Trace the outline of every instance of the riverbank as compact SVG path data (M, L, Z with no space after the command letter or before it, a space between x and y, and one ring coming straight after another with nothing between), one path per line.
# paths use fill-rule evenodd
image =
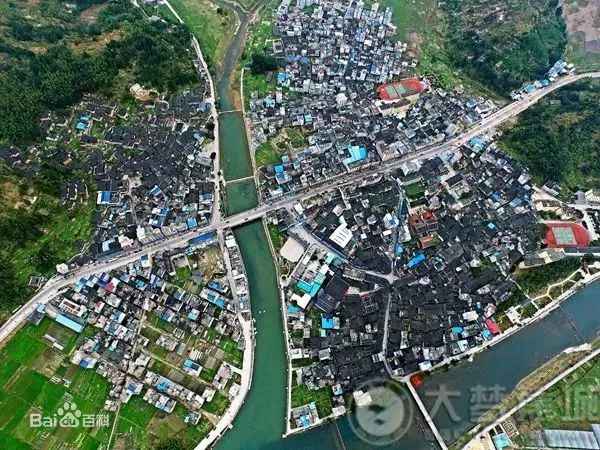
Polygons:
M486 426L493 422L525 398L529 396L554 379L560 376L571 367L587 357L591 352L595 352L599 346L600 342L597 342L593 345L589 343L567 348L548 362L532 373L528 375L519 382L513 391L507 394L502 401L482 415L479 419L477 426L472 431Z
M280 441L284 427L285 400L285 382L286 378L285 363L284 332L281 321L279 292L276 271L262 221L255 221L234 230L246 268L256 330L255 337L256 342L253 381L245 403L233 422L233 429L225 434L216 444L216 448L237 450L241 448L253 449L266 448Z
M235 396L229 407L212 430L195 448L195 450L204 450L211 447L216 441L222 437L225 432L231 428L234 420L245 401L247 395L251 388L253 367L255 342L254 341L252 321L246 321L240 313L238 319L241 325L246 345L244 350L242 370L241 375L240 390L237 396Z
M254 177L256 173L255 161L253 161L253 155L248 147L251 142L251 138L248 133L247 127L247 123L244 115L243 117L244 129L245 133L244 134L246 138L246 142L245 147L240 137L240 144L232 155L241 156L240 162L247 154L250 158L250 167L254 169L253 172ZM244 417L251 417L243 409L242 412L246 416L240 418L237 423L245 426L259 422L261 416L254 405L250 411L257 414L251 414L252 417L249 420ZM232 86L231 79L229 79L229 84L225 85L225 80L221 80L223 87L227 93L228 97L222 96L220 97L224 101L223 106L229 101L229 105L235 110L237 105L229 100L233 98L237 98L233 89L231 89ZM249 441L243 442L239 436L247 436L247 430L241 430L241 434L237 434L237 430L235 431L236 435L228 440L227 439L227 435L225 440L221 445L225 447L231 445L229 441L230 440L234 441L238 444L249 446ZM274 268L277 275L276 280L276 288L275 292L279 293L279 299L278 306L280 314L285 310L281 308L284 308L281 297L281 293L279 289L278 280L279 282L277 269L276 265ZM273 398L271 392L266 395L260 400L264 406L268 405L269 407L274 404L272 402ZM274 307L270 309L265 309L259 310L259 316L263 316L263 311L266 311L266 315L272 320L276 309ZM236 136L233 132L239 130L238 126L234 124L230 127L227 127L228 135ZM288 385L291 384L291 377L290 379L292 373L291 368L289 365L289 357L287 357L288 363L288 369L287 373ZM252 254L244 255L244 258L249 260L255 261L252 263L262 263L257 261L256 260L256 255ZM272 345L276 343L273 341L266 344L269 345L268 350L270 355L277 359L279 359L277 356L272 354ZM232 202L238 200L232 195L227 197L228 205ZM276 420L271 417L270 416L269 420L273 420L269 423L273 424L277 422L281 423L281 416ZM291 392L288 386L287 401L288 409L289 411L289 405ZM223 147L231 150L235 149L231 145L227 144L223 144ZM237 115L237 110L232 113L227 113L227 116L233 117ZM243 78L240 82L240 89L243 93ZM270 364L271 374L277 369ZM241 165L235 161L239 168L243 165L247 167L246 163L244 161ZM283 335L288 339L285 328L282 331ZM238 178L237 176L229 177L228 175L228 179L232 179ZM225 171L226 175L232 173L226 169ZM223 157L227 158L230 156L223 153ZM262 284L266 280L259 280L258 282ZM271 385L272 390L276 389L276 386ZM262 326L259 326L260 331L262 335ZM264 221L262 224L263 232L264 230ZM285 318L283 317L284 321L283 322L285 325ZM231 108L222 108L228 110ZM236 121L237 121L237 117L236 119L231 119ZM266 261L262 261L263 265ZM265 422L261 421L261 425ZM230 432L229 436L233 436ZM251 445L255 445L254 441ZM263 378L262 382L266 381ZM270 442L271 445L274 442ZM238 84L234 82L233 84ZM269 233L264 233L267 235ZM263 367L259 367L259 369ZM234 448L233 446L230 448ZM256 188L256 182L255 185Z
M495 337L481 345L455 356L446 358L442 361L434 365L424 373L427 374L435 373L440 370L466 359L470 359L476 355L500 343L531 324L544 318L551 312L560 306L560 304L576 293L581 289L600 279L600 261L589 267L599 270L596 274L582 274L582 278L557 298L552 300L536 312L532 317L524 319L521 325L514 325ZM396 378L398 381L409 382L410 377L421 372L417 371L405 376ZM567 278L572 279L573 274ZM563 283L568 280L564 280L559 283Z
M241 326L245 343L239 393L233 399L230 405L211 432L196 446L196 450L203 450L211 446L229 428L244 402L247 394L250 389L252 377L255 345L253 331L252 320L246 320L238 310L237 316ZM221 221L221 196L220 161L221 157L219 115L216 106L216 96L215 86L197 38L193 35L192 43L203 71L209 84L211 97L206 99L206 102L211 104L211 113L215 127L214 132L215 139L213 144L216 155L214 159L215 189L215 201L213 205L213 220ZM184 24L183 20L168 0L162 0L180 23ZM230 281L232 268L227 255L226 264ZM227 254L221 235L220 244L223 255ZM231 292L235 292L233 283ZM239 27L239 22L236 31Z
M232 9L238 18L238 25L230 47L225 57L220 71L217 87L220 111L221 129L228 129L227 133L221 133L222 148L228 150L221 153L221 160L224 180L228 182L252 177L255 181L255 168L252 152L249 146L250 142L250 136L246 124L242 93L243 86L235 81L239 76L239 61L243 53L250 25L260 10L261 3L255 4L251 10L247 11L234 2L226 0L218 0L218 3ZM256 182L252 188L256 189Z
M257 194L258 205L262 205L262 197L260 193L260 189L258 168L256 164L255 151L253 144L250 119L249 119L246 114L244 84L244 76L246 68L242 66L240 77L240 89L242 113L244 121L247 142L251 160L253 173L253 177ZM269 242L272 244L270 237Z
M285 431L282 436L284 438L294 433L290 433L291 411L291 395L292 389L291 385L292 377L292 368L290 350L289 346L290 338L289 331L287 325L287 317L285 301L285 295L281 281L281 277L276 250L275 249L265 220L263 218L262 222L269 246L273 261L277 280L277 284L280 300L280 305L281 319L283 326L283 333L285 344L285 356L287 364L287 368L286 373L287 377L286 394L286 413L284 418L285 422Z
M252 371L245 400L237 403L228 418L229 426L211 435L213 445L220 449L256 448L271 445L281 439L284 418L285 366L285 354L280 310L277 271L273 263L275 255L268 241L265 225L261 219L238 227L234 231L246 270L255 325L251 346L254 350ZM238 70L238 62L243 50L249 23L260 5L256 4L248 11L226 0L217 0L222 4L235 10L239 20L235 35L218 75L217 89L220 111L219 117L220 153L223 180L226 188L224 192L227 213L232 214L254 208L258 202L255 179L255 167L248 144L250 136L246 127L241 94L243 87L241 81L237 90L236 74ZM261 428L260 436L255 432L258 423Z
M600 330L597 318L597 299L600 294L600 282L595 274L587 277L569 292L565 293L525 326L518 327L519 332L514 332L496 343L486 351L475 354L469 362L465 360L457 362L457 367L450 370L439 371L427 377L423 386L416 388L441 432L446 442L453 443L478 425L480 418L503 399L505 394L513 391L522 381L568 348L575 347L596 338ZM492 400L479 401L475 406L472 401L475 392L498 392ZM445 394L445 407L435 407L436 399Z
M173 9L168 8L171 12L170 17L175 16L176 20L183 19L191 33L195 36L200 39L202 51L209 66L211 73L214 75L218 72L225 53L230 44L230 40L234 33L237 19L234 12L221 7L212 0L168 0L173 8L177 11L177 14L173 14ZM164 1L160 3L166 5Z
M239 63L244 51L250 26L265 3L261 1L254 3L251 9L247 10L238 3L230 0L215 0L215 2L233 11L237 17L238 23L232 40L229 48L223 59L220 70L218 74L220 87L217 90L226 94L220 97L222 111L241 111L242 107L243 99L238 81L240 76L240 70Z
M560 306L560 304L583 288L599 278L600 273L584 273L581 268L576 272L582 274L578 282L572 281L573 286L543 308L533 317L525 319L520 325L515 325L500 335L480 346L474 348L460 355L446 359L433 367L430 372L432 377L440 370L447 369L451 364L470 359L483 352L503 342L528 326L542 319L552 311ZM282 308L288 358L287 407L287 423L284 437L296 435L318 427L335 417L331 415L319 419L306 428L292 429L290 423L292 379L294 369L289 358L289 346L290 340L285 310L286 306L283 300ZM394 378L398 381L404 383L413 396L416 403L428 424L439 445L443 449L446 445L433 420L429 415L428 410L424 407L420 397L410 384L410 376L415 373L406 376ZM600 264L590 266L590 270L594 271L600 269ZM575 277L572 273L566 280L571 280Z
M232 423L243 404L247 395L251 388L254 365L254 355L255 345L253 319L251 317L247 319L241 309L239 303L239 299L237 295L238 290L233 275L234 268L231 263L230 255L225 243L223 233L219 232L219 241L224 260L230 287L237 310L237 318L242 328L245 343L242 366L240 388L238 393L213 430L196 446L195 450L203 450L208 448L214 444L226 431L232 427ZM242 263L242 267L236 266L236 268L241 269L245 276L247 274L245 268Z
M464 446L460 447L466 450L469 450L475 443L480 442L486 438L487 433L522 409L566 377L578 370L583 365L600 355L600 348L593 351L574 365L570 367L559 375L545 384L539 389L520 402L493 422L486 426L480 431L474 431L475 434L472 437Z
M522 324L511 327L499 336L458 356L448 358L432 367L428 372L432 374L444 369L451 371L450 365L464 360L468 358L470 362L477 355L501 343L525 328L545 318L553 311L560 307L561 303L573 296L583 288L600 279L600 271L594 274L582 273L582 278L561 295L547 304L542 308L532 317L524 320ZM420 405L422 400L416 390L410 390L415 397L415 401ZM433 418L430 426L437 438L439 433ZM414 373L400 379L400 380L410 386L410 376L414 375ZM467 436L475 433L480 428L479 424L467 432ZM600 269L600 263L596 263L589 268ZM429 416L427 409L421 410L427 419ZM573 276L573 274L567 278L570 280ZM445 444L439 444L444 448ZM450 448L455 448L454 445Z

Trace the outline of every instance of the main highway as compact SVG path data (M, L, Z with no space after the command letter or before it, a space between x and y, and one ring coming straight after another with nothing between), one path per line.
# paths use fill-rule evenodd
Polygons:
M188 240L203 233L235 227L260 218L270 212L283 207L289 207L304 198L320 194L328 190L372 176L393 171L410 161L431 158L456 148L474 137L492 130L504 122L516 116L556 89L585 78L600 78L600 71L578 74L571 74L563 76L549 86L535 91L519 101L513 102L485 118L466 132L439 145L413 152L400 158L385 161L356 172L335 177L320 185L311 187L297 194L291 195L226 218L216 215L210 225L168 237L164 239L106 261L98 261L72 271L63 276L56 276L50 279L41 290L19 309L12 316L0 329L0 342L7 338L39 305L44 303L80 279L94 274L109 271L134 262L144 255L149 255L162 251L186 246Z

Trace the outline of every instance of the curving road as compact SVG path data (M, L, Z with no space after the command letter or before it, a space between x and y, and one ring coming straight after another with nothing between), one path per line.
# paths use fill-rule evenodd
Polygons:
M257 219L272 211L294 204L305 197L319 194L336 187L374 175L389 172L399 168L403 164L412 160L430 158L453 149L474 137L494 128L524 111L548 94L561 87L585 78L600 78L600 71L581 74L564 76L548 87L536 91L522 100L510 104L486 118L467 132L442 144L410 154L404 157L384 162L355 173L342 175L294 195L289 196L274 203L268 203L224 219L217 215L209 226L204 227L169 237L159 242L144 246L143 248L108 261L96 262L76 270L64 276L56 276L49 280L40 292L19 309L0 329L0 342L7 338L39 305L46 302L58 293L83 277L117 268L133 262L143 255L150 255L161 251L185 246L188 240L204 232L220 230L237 226Z

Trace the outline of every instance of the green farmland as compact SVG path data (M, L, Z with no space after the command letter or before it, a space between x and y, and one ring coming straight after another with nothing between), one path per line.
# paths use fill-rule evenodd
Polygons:
M211 69L218 69L223 58L229 46L230 41L233 37L236 25L236 19L234 13L228 8L216 5L215 3L208 0L171 0L170 3L198 40L207 63Z
M115 414L104 411L105 403L109 396L110 385L107 380L93 370L87 370L70 362L70 356L79 340L91 335L93 330L89 324L81 336L46 317L38 326L27 324L12 337L0 351L0 440L2 449L57 449L74 448L90 450L104 448L111 442L111 448L151 449L158 443L174 438L187 448L196 444L213 428L212 423L203 417L197 426L188 426L184 421L187 411L181 405L177 405L173 414L165 414L143 400L142 396L135 396L120 408L114 434L110 437L115 421ZM38 414L45 418L60 417L59 410L67 402L76 406L83 416L106 416L107 422L92 427L30 426L30 415ZM217 414L229 401L213 403ZM52 346L52 342L46 336L52 337L62 350Z
M202 418L197 426L188 426L184 421L187 412L182 406L178 404L172 414L163 414L153 406L144 401L140 396L134 396L127 404L123 405L120 411L114 442L116 448L128 448L144 449L153 448L159 443L175 440L185 448L192 448L210 432L213 426L206 418Z
M331 401L332 393L330 388L324 388L316 390L311 389L305 385L302 385L292 388L291 400L292 408L299 407L314 402L320 419L329 416L332 412L332 406Z
M596 358L584 364L574 372L560 381L518 412L515 416L516 421L522 436L519 443L525 445L531 445L528 436L531 431L543 428L560 429L589 430L590 423L595 423L600 412L596 396L600 380L600 359Z
M80 427L56 427L45 426L35 427L30 425L30 415L37 414L47 417L60 417L59 410L65 403L74 404L83 415L93 415L106 414L103 410L108 394L109 386L107 381L95 372L86 370L70 363L68 354L75 346L78 335L47 318L37 327L27 323L0 351L0 356L3 362L0 369L0 438L5 448L16 449L38 448L59 449L66 445L73 448L95 449L108 443L112 416L108 417L109 425L88 428ZM45 335L51 336L64 350L55 349Z

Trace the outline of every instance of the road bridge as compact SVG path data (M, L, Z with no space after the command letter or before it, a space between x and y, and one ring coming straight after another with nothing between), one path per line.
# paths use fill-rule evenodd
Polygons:
M600 71L580 74L572 74L564 76L548 87L538 90L521 100L510 104L487 117L463 134L441 144L413 152L400 158L383 162L353 173L340 175L316 186L311 186L303 191L223 219L217 213L210 225L172 236L109 260L95 262L73 271L65 275L52 277L41 290L15 313L0 329L0 342L5 339L39 306L81 278L102 272L109 271L133 262L145 255L150 255L157 252L186 246L188 240L202 233L236 227L260 218L271 212L283 207L289 207L306 197L320 194L328 190L372 176L392 172L411 160L431 158L452 150L467 142L474 137L493 129L507 120L519 114L556 89L586 78L600 78Z

